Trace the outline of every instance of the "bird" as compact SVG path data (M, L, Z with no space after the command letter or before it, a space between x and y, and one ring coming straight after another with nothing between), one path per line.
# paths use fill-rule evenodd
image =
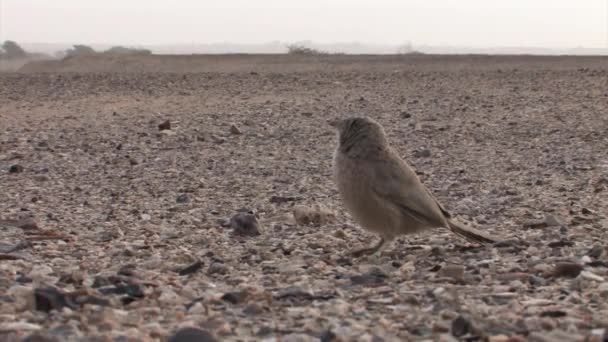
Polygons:
M480 244L490 244L499 241L494 236L456 221L424 185L412 168L390 145L383 127L377 121L365 116L353 116L342 119L334 119L327 122L337 130L338 143L333 156L333 176L341 199L344 206L356 222L366 230L379 235L380 240L374 245L353 251L352 256L357 257L365 255L377 255L398 236L416 233L430 229L443 227L470 241Z

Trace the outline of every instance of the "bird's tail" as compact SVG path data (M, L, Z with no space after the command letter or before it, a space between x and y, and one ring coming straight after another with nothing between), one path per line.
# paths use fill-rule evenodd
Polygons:
M481 244L491 244L500 240L486 233L476 229L450 219L448 222L450 230L456 234L472 242L475 242Z

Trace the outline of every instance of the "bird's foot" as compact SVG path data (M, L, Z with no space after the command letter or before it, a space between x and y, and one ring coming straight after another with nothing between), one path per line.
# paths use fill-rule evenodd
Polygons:
M370 247L363 248L352 251L351 254L353 257L357 258L368 255L372 255L376 257L377 258L380 256L382 248L383 247L385 243L385 239L381 238L379 242L375 245Z

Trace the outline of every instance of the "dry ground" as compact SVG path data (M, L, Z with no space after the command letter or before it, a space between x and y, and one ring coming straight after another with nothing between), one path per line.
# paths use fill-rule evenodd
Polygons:
M29 65L20 73L0 73L0 340L18 340L31 334L51 340L132 341L163 340L185 325L199 327L226 341L349 341L441 340L542 341L600 341L607 338L608 318L608 59L599 57L481 57L477 56L355 57L348 56L301 58L262 56L152 57L140 59L87 59ZM325 120L352 114L370 115L384 124L392 144L414 165L424 182L451 212L507 240L494 246L476 247L441 229L399 239L379 258L350 259L348 250L372 242L373 237L360 230L341 207L331 176L331 155L337 139ZM253 211L259 216L261 236L235 236L227 222L238 210ZM319 225L297 225L292 216L293 205L322 206L332 213ZM165 119L171 122L171 130L158 130Z

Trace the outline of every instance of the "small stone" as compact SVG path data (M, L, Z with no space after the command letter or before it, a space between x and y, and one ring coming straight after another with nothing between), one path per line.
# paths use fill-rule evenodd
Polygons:
M16 164L9 167L9 173L20 173L24 171L24 167L20 165Z
M242 132L235 124L231 124L230 129L230 133L234 135L241 135L242 133Z
M315 206L309 207L301 205L294 206L292 213L297 224L302 225L307 225L320 226L326 224L335 222L336 218L335 213L324 206L320 204L316 204Z
M605 282L598 285L597 290L598 294L602 297L606 299L608 299L608 282Z
M232 304L239 304L244 302L249 297L249 293L246 291L239 291L235 292L229 292L224 294L221 298L224 301L228 302Z
M549 227L556 226L560 226L563 224L562 221L555 216L550 214L546 214L544 220L545 224Z
M158 127L159 131L170 130L171 128L171 122L168 120L167 120L158 125Z
M583 266L579 264L571 262L558 262L552 272L553 277L559 278L557 277L576 278L580 274L583 269Z
M534 229L550 227L557 226L561 226L563 225L562 221L555 216L551 214L546 214L542 220L534 220L524 223L524 228Z
M254 316L261 314L264 312L264 306L263 308L260 304L254 303L250 303L243 308L243 313Z
M182 276L191 274L196 272L202 268L203 264L201 261L198 261L178 271L178 274Z
M601 282L605 281L603 277L589 271L582 271L580 274L581 277L588 280L592 280L594 281Z
M561 239L558 241L553 241L548 243L548 247L554 248L569 247L575 246L573 242L566 239Z
M40 229L36 222L32 219L24 219L17 222L16 226L24 230L38 230Z
M377 267L372 267L367 273L360 275L351 276L350 278L352 283L355 285L367 285L365 286L374 285L381 285L385 283L385 281L388 277L386 273Z
M227 141L226 140L225 138L220 136L212 135L211 137L214 143L218 144L222 144Z
M188 194L181 194L176 198L176 202L182 204L189 203L190 201L190 196L189 198Z
M431 155L431 151L428 149L420 149L422 150L418 150L414 151L413 156L416 158L429 158Z
M465 267L462 265L447 265L441 269L438 274L443 277L451 278L452 279L458 281L460 281L464 279L464 275Z
M51 335L40 332L36 332L32 334L20 341L23 342L60 342L61 340L56 336Z
M567 313L563 311L559 310L548 310L540 313L540 317L560 318L563 317L567 316Z
M291 196L287 197L283 196L272 196L269 201L274 204L281 204L298 200L299 198Z
M207 274L211 275L215 274L219 274L223 275L228 273L229 270L227 266L222 263L218 262L213 262L209 267L207 271Z
M142 221L149 221L151 219L151 215L147 214L141 214L140 218L141 218Z
M0 330L1 332L8 331L32 331L39 330L43 327L39 326L41 325L24 322L8 322L4 323L0 323Z
M167 342L217 342L218 340L210 333L208 331L192 327L187 327L179 330L172 335L168 338Z
M593 247L587 252L587 255L592 258L596 259L600 258L603 253L604 249L602 246L597 245Z
M261 235L259 228L259 223L255 215L247 212L239 212L233 216L230 220L230 226L233 230L236 235L247 236L257 236Z
M306 290L299 286L289 286L280 290L276 295L275 298L279 299L292 298L297 298L307 300L309 300L313 298L313 294L309 291Z
M320 342L333 342L338 340L336 334L330 330L324 330L320 335Z
M471 320L469 320L463 316L459 316L453 320L451 326L451 331L453 336L458 337L464 336L472 331L472 325L470 321Z
M54 272L52 268L46 265L35 265L32 269L28 274L28 278L29 277L33 279L38 279L49 275L53 273Z
M52 287L45 288L34 289L34 295L35 309L39 311L49 312L54 309L58 310L70 305L66 298L65 294L57 289Z

